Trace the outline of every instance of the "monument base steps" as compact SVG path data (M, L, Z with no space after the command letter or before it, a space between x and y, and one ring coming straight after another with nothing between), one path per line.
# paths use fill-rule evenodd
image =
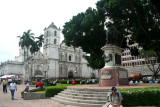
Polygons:
M50 98L52 99L59 102L63 104L76 106L85 107L102 107L102 104L103 106L106 102L107 104L108 99L108 95L110 92L109 88L108 90L100 89L81 89L71 88L67 88L67 89L63 91L54 97Z

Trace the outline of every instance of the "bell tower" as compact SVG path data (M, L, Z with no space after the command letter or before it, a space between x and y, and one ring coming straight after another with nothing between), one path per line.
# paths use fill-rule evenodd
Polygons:
M58 50L59 44L60 46L60 28L56 28L58 27L52 22L48 27L44 29L44 40L43 53L47 58L58 59L59 59Z
M57 28L56 24L55 26L54 23L51 23L48 27L44 29L44 39L43 54L47 59L47 64L48 68L47 72L48 76L54 78L58 78L59 76L59 63L58 65L59 59L59 54L60 38L60 28Z

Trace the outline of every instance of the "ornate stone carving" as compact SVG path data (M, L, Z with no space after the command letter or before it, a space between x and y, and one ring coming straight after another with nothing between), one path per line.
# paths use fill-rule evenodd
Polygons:
M101 79L111 79L111 75L109 71L104 71L101 76Z
M106 54L108 55L104 54L103 57L104 57L104 61L107 63L111 61L112 61L112 54Z

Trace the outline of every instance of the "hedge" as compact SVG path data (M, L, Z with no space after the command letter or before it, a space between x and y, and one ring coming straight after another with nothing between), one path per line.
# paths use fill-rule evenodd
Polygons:
M64 85L60 86L54 86L46 87L45 90L45 96L48 97L54 97L52 96L56 95L68 87L66 86L62 86Z
M32 85L36 85L36 81L32 81Z
M67 80L60 80L60 83L63 84L67 84ZM69 80L69 84L71 84L72 80Z
M67 84L67 80L61 80L60 83L63 84ZM74 81L76 81L76 84L80 84L80 81L82 81L78 79ZM89 79L89 84L93 83L92 82L92 79ZM69 84L73 83L72 82L72 80L69 80ZM96 84L98 81L96 78L95 80ZM84 80L84 83L86 83L86 80Z
M124 107L125 106L153 106L160 105L160 88L159 87L155 88L150 88L134 89L128 89L128 92L127 89L121 90L120 91L122 95L123 99L122 103Z

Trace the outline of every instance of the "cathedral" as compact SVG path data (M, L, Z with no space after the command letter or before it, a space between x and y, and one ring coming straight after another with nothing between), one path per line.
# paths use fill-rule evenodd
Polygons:
M48 27L44 29L44 35L43 54L39 51L32 55L29 50L28 53L29 56L27 60L24 60L26 56L26 49L24 48L19 50L19 56L15 56L15 61L9 61L1 63L0 68L0 75L6 75L8 74L17 75L25 80L30 80L34 78L39 77L51 79L60 78L58 79L73 78L98 78L98 70L94 70L88 66L87 67L87 62L82 56L87 53L82 52L84 51L79 47L79 48L70 47L66 46L63 42L61 44L60 41L60 34L61 30L53 23L51 23Z

